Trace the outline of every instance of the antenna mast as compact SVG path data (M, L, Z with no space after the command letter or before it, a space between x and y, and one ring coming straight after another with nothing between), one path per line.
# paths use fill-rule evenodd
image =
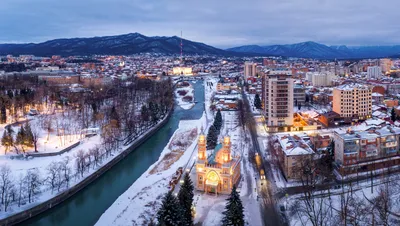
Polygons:
M182 64L183 62L183 47L182 34L182 30L181 32L181 36L180 51L180 60Z

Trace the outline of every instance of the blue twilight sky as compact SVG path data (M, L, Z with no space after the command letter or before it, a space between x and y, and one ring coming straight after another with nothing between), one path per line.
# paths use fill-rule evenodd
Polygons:
M0 43L40 42L56 38L85 37L122 34L134 32L138 32L148 36L179 36L182 29L184 38L201 42L223 48L249 44L285 44L306 41L315 41L330 45L344 44L349 45L379 45L400 44L400 0L240 0L0 0Z

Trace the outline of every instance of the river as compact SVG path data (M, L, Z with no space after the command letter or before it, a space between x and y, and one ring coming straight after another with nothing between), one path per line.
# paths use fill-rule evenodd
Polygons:
M198 81L193 86L195 90L195 99L197 102L193 108L189 110L185 110L175 105L175 109L168 122L157 132L149 139L125 158L95 181L63 203L21 224L26 225L47 226L51 225L68 226L76 226L81 225L85 226L94 225L103 213L112 205L114 201L132 185L153 163L157 161L162 151L177 128L181 119L200 119L204 110L204 89L203 82Z

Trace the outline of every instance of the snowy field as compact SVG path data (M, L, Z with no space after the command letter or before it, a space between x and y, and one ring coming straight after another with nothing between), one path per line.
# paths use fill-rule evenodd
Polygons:
M156 215L157 210L161 203L162 198L168 190L168 184L174 174L179 167L185 167L192 159L192 154L197 150L196 146L197 142L197 136L200 132L201 127L206 125L204 113L200 120L190 120L180 121L179 126L162 152L157 162L155 163L133 183L131 187L120 196L107 210L100 218L96 224L97 225L147 225ZM190 144L180 157L167 168L157 166L166 164L163 162L165 156L177 149L175 143L181 143L190 143ZM187 136L183 135L192 130L197 128L197 132L195 137L189 141ZM165 169L152 174L151 172L153 168Z

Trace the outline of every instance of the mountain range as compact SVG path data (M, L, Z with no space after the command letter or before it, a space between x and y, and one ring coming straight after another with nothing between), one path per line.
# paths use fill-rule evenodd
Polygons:
M83 56L94 55L127 55L141 53L180 54L180 48L181 38L176 36L169 37L161 36L150 37L137 33L131 33L122 35L84 38L56 39L40 43L14 44L0 44L0 55L5 55L9 54L16 55L30 54L38 56L48 56L55 55L68 56L79 55ZM329 46L311 41L294 44L261 46L257 45L248 45L231 48L224 50L207 45L203 43L182 39L184 54L214 55L235 56L276 56L306 58L327 59L341 59L374 58L400 56L400 45L386 46L363 46L355 47L342 45L340 46Z
M97 54L102 55L125 55L141 53L152 53L175 54L180 54L180 48L181 38L176 36L170 37L161 37L157 36L153 37L149 37L138 33L131 33L122 35L84 38L57 39L35 44L36 43L20 44L0 44L0 55L5 55L10 54L14 55L29 54L40 56L63 55L61 56L84 55L93 55ZM182 42L185 54L205 54L224 55L229 52L201 43L182 39Z
M386 46L347 46L343 45L337 46L331 46L309 41L310 42L305 42L293 44L260 46L258 45L248 45L226 49L229 51L244 53L254 53L262 55L280 56L289 57L307 58L326 59L344 59L377 58L397 56L400 54L400 45Z

